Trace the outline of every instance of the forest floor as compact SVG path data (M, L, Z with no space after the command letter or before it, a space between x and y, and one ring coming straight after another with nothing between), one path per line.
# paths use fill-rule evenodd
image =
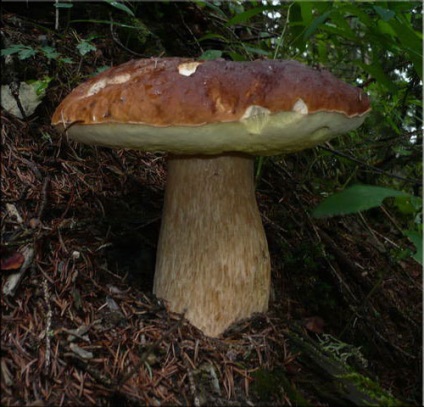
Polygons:
M400 258L395 254L409 245L388 206L359 215L317 221L308 214L322 199L310 180L321 175L310 173L310 152L267 160L257 186L257 197L271 251L273 294L269 311L234 325L218 339L207 338L178 315L168 313L162 303L151 294L156 250L166 178L166 159L164 155L77 145L51 128L50 119L56 106L70 90L63 67L46 60L31 66L33 79L43 77L47 69L52 79L42 104L31 117L23 121L2 109L1 212L2 255L1 338L1 405L232 405L328 405L339 403L361 405L366 398L385 406L389 401L409 405L422 403L422 269L411 257ZM77 73L83 77L105 62L101 53L82 59ZM8 34L35 41L37 34L10 25Z

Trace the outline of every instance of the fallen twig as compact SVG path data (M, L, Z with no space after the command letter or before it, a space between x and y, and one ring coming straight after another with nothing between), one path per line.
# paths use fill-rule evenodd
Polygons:
M9 275L3 287L3 294L7 296L14 296L18 287L24 276L27 270L32 263L34 256L34 249L31 245L23 249L22 253L24 257L24 262L17 273L13 273Z

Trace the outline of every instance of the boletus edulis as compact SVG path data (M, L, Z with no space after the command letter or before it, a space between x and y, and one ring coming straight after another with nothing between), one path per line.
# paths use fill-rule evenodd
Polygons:
M182 58L152 58L132 61L110 69L80 85L67 96L54 113L52 124L64 130L70 138L81 143L168 153L168 175L154 281L154 293L166 303L169 310L182 314L207 336L219 336L233 322L267 310L270 296L270 259L266 237L255 197L253 168L255 155L271 155L294 152L322 143L337 135L351 131L361 125L370 109L369 98L360 89L345 83L326 71L311 68L294 61L264 60L249 62L235 62L223 60L200 61Z

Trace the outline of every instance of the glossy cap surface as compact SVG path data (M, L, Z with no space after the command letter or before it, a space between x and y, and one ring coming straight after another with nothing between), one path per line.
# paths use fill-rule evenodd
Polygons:
M80 85L65 98L57 109L52 119L52 124L66 129L70 137L83 143L140 149L146 151L163 151L182 154L218 154L224 152L242 152L267 155L300 150L325 141L334 136L352 130L360 125L370 110L369 98L361 90L345 83L326 71L313 69L294 61L261 60L250 62L236 62L221 60L201 61L179 58L152 58L132 61L110 69Z

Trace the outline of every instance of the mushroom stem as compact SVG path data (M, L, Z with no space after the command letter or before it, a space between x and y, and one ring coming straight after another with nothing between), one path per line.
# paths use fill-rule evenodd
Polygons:
M171 312L184 313L186 318L206 335L214 337L220 335L231 323L250 316L255 312L267 311L270 289L270 258L265 234L255 196L253 170L253 158L245 155L227 155L217 156L172 156L168 161L168 176L158 250L153 293L165 300Z

